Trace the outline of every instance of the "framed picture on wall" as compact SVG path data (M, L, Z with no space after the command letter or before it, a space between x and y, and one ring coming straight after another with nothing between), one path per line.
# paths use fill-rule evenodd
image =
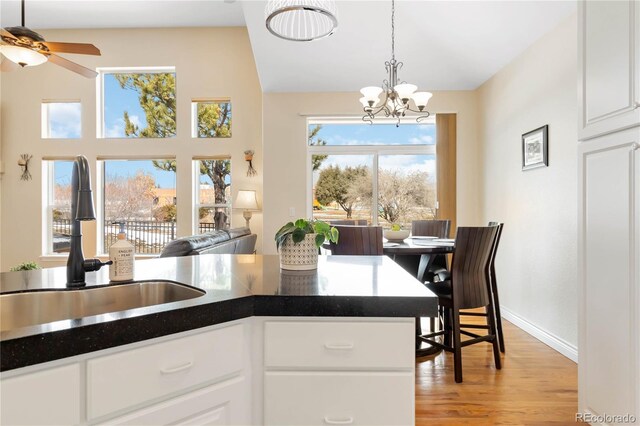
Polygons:
M546 125L522 135L522 170L527 170L540 167L548 167L548 125Z

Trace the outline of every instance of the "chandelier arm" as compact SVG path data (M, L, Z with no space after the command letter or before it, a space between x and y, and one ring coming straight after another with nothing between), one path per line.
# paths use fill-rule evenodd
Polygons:
M395 0L392 0L392 5L391 22L392 38L391 42L392 52L392 61L396 62L395 61L395 22L394 24L395 18Z

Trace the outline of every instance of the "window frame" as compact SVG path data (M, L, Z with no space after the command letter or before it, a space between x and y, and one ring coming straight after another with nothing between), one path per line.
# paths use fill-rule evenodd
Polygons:
M54 163L57 161L65 161L74 162L74 157L44 157L42 160L42 189L41 193L42 199L42 236L41 257L54 257L67 258L69 253L57 253L53 251L53 210L54 204L50 202L53 201L54 197L55 178L54 173Z
M202 140L221 139L225 140L233 138L233 128L230 129L231 133L230 136L202 137L198 137L198 112L197 110L198 104L205 103L230 103L231 113L233 117L233 109L232 102L230 97L217 97L215 98L196 98L191 100L191 115L190 119L191 125L191 139ZM203 159L209 159L208 157Z
M412 144L402 145L308 145L309 133L309 127L313 125L336 124L355 124L370 125L362 122L361 117L335 117L308 117L306 121L305 142L307 148L306 157L306 217L313 217L313 180L312 155L372 155L372 201L371 209L372 225L376 227L379 223L377 210L378 202L378 191L379 157L385 155L434 155L437 170L438 163L435 143L419 145ZM395 126L397 119L381 119L379 122ZM435 124L435 114L419 124ZM401 119L401 124L416 124L415 120L410 118ZM438 193L436 188L436 210L438 205Z
M162 73L172 73L176 74L176 100L178 91L177 84L177 72L175 66L150 66L148 67L99 67L95 69L99 76L96 79L96 138L100 140L134 140L159 139L157 138L138 138L116 137L108 137L105 135L104 114L104 78L105 74L131 73L141 74ZM178 138L178 126L176 126L176 134L173 138ZM176 109L176 124L178 121L178 113ZM172 139L170 138L159 138L162 139Z
M205 207L212 207L210 208L222 207L227 208L229 212L229 227L233 228L233 197L230 195L228 203L224 205L213 203L200 204L200 171L197 163L202 160L227 160L231 161L231 171L233 168L233 163L231 155L219 155L217 156L198 156L192 158L192 207L192 235L200 235L199 224L200 223L199 212L200 208ZM233 176L230 172L231 180L231 194L233 190Z
M41 102L41 139L54 140L78 140L82 139L83 128L82 124L83 110L81 99L58 100L52 99L43 99ZM48 105L53 104L67 104L65 103L78 104L80 108L80 134L76 137L51 137L51 129L49 117L49 110Z
M96 160L96 181L95 200L97 206L94 210L96 215L96 252L97 256L108 256L108 248L106 251L104 246L105 240L105 228L104 224L105 212L105 185L106 181L105 170L105 162L110 161L141 161L164 160L176 160L176 155L146 155L144 156L99 156ZM154 258L160 254L148 253L135 253L135 258ZM178 192L178 174L176 171L176 197ZM179 222L176 219L176 230ZM129 233L126 238L130 238Z

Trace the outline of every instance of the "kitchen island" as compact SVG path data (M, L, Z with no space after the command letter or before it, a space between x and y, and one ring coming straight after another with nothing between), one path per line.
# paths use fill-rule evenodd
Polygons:
M54 418L64 423L96 424L101 422L126 424L182 422L200 413L204 416L194 424L386 424L409 424L413 422L414 344L414 317L435 315L438 299L418 281L387 257L321 256L317 272L281 272L277 256L243 255L207 255L137 261L135 280L170 280L205 290L205 295L187 300L2 331L0 341L3 392L2 409L3 422L15 419L24 411L25 423L40 421L28 407L36 401ZM65 268L54 268L32 272L0 274L1 293L64 288ZM108 270L87 274L88 288L108 284Z

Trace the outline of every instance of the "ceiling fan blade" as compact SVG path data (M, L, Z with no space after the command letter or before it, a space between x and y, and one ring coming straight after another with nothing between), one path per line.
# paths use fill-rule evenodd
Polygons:
M61 57L51 53L47 54L49 58L48 61L74 72L84 76L88 78L95 78L98 74L97 72Z
M18 38L4 29L2 28L0 28L0 36L3 37L15 39L17 39Z
M48 42L42 42L51 52L66 53L82 54L91 55L95 55L100 56L101 54L100 50L95 46L93 44L79 43L51 42L47 41Z

